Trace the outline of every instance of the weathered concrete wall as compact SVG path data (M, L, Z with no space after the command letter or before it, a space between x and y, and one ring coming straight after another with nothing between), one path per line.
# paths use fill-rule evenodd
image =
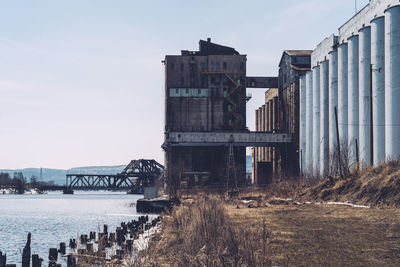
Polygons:
M320 63L329 59L329 52L332 51L337 44L338 42L338 37L334 35L330 35L332 36L325 38L322 42L318 44L314 51L312 52L311 59L311 67L313 68L320 64Z
M400 4L399 0L370 0L370 3L361 10L354 16L345 23L339 28L339 43L346 42L348 38L349 38L353 35L357 35L359 30L364 27L370 25L371 20L378 17L383 16L385 11L388 7Z
M200 131L245 130L246 107L245 109L246 97L246 90L244 85L246 77L246 56L239 55L205 56L183 55L185 56L167 56L165 61L166 69L166 128L172 131ZM229 106L232 104L226 102L226 96L233 85L229 78L222 74L204 74L205 72L212 73L226 73L237 83L242 85L231 97L234 101L237 107ZM202 91L199 95L191 96L183 94L178 94L174 92L179 91L188 92L193 89L197 89ZM237 116L232 115L232 108L237 108L237 114L241 117L241 121L238 125L234 125L234 121Z

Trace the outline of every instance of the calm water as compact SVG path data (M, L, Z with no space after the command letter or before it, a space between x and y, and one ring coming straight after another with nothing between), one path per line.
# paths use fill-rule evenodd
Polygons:
M129 195L125 193L97 192L77 192L73 195L63 195L60 191L42 195L0 195L0 250L7 253L7 263L14 263L21 264L22 250L25 245L28 232L32 232L32 240L31 249L32 253L36 253L47 262L49 247L59 247L59 242L66 242L67 246L70 238L76 238L80 234L89 234L90 231L99 231L104 223L109 225L109 231L114 231L116 226L125 221L130 221L140 216L136 212L136 200L143 196L133 195Z

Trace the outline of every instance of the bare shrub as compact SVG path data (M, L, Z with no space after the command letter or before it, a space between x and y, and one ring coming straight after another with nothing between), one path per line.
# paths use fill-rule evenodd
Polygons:
M342 141L339 146L337 143L334 150L330 155L329 169L326 175L334 177L339 176L340 176L340 178L344 179L349 176L351 171L352 167L350 164L350 152L349 154L350 148L346 141Z

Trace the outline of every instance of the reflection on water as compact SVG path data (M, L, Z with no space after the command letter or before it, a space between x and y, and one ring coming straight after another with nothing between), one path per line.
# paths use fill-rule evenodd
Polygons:
M114 230L117 225L124 221L130 221L135 219L139 216L136 212L136 200L143 196L135 195L129 195L124 193L104 192L77 192L73 195L64 195L59 192L55 192L43 195L0 195L0 250L7 253L7 262L21 264L22 250L26 242L28 232L32 232L32 254L36 253L47 262L49 247L58 247L60 242L67 242L71 238L77 238L78 234L88 233L93 230L97 232L101 229L103 224L108 224L110 230Z

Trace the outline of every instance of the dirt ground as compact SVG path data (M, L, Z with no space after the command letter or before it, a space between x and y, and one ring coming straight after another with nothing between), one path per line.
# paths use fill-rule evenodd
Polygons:
M162 233L153 241L150 266L400 266L400 208L399 204L400 180L400 161L384 164L376 168L365 170L358 175L342 179L313 180L309 179L288 181L262 188L250 188L242 190L235 195L227 194L221 191L189 191L182 194L182 206L174 208L174 213L164 215L164 227ZM322 204L321 201L347 201L367 207L353 207L348 205ZM202 238L206 232L213 232L216 238ZM232 253L224 257L226 247L230 248ZM235 245L237 252L230 245L230 239ZM225 228L230 231L220 234ZM218 207L218 213L214 212L214 207ZM226 264L226 260L230 260L232 264ZM206 254L203 249L209 249ZM222 252L213 253L217 250Z
M227 212L235 227L246 224L249 230L260 228L265 218L268 235L267 253L271 258L272 266L400 266L400 209L356 208L340 205L306 204L290 204L283 205L267 205L263 204L258 208L248 208L248 204L225 204Z

